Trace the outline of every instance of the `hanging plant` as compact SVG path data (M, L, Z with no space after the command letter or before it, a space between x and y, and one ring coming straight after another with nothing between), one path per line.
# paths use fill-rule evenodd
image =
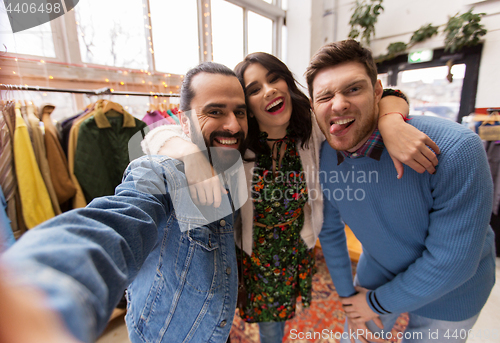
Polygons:
M388 53L387 54L376 57L374 59L376 63L380 63L386 60L388 60L392 59L398 55L405 52L409 45L403 42L394 42L396 43L391 43L387 48Z
M424 41L430 38L438 33L438 26L433 26L432 24L428 24L421 27L416 31L415 31L410 40L410 41L409 45L412 46L417 43Z
M371 38L375 35L375 24L380 14L384 9L382 5L383 0L356 0L356 7L350 21L351 29L349 34L349 38L356 39L361 35L360 42L370 45Z
M488 30L484 29L484 25L480 24L481 18L486 13L480 13L476 14L472 13L473 8L466 13L459 15L458 13L454 17L450 18L444 30L445 36L445 51L449 51L453 53L467 46L473 46L478 44L480 40L480 37L484 36Z
M388 57L391 58L401 53L405 52L409 45L403 42L396 42L390 44L387 49L388 53Z
M480 22L482 16L486 13L473 14L471 9L462 15L458 14L450 18L443 31L446 35L445 40L445 51L451 51L452 53L464 47L476 45L480 42L480 38L488 32ZM377 62L382 62L393 58L403 53L417 43L422 42L438 34L439 26L434 26L430 23L419 28L412 36L408 44L401 42L392 43L387 47L388 54L380 56L376 58Z
M428 24L421 27L416 31L414 33L411 38L409 43L399 42L391 43L387 48L387 54L382 56L378 57L378 61L382 62L382 61L391 59L405 52L410 48L417 43L424 41L430 38L438 33L438 26L433 26L432 24Z

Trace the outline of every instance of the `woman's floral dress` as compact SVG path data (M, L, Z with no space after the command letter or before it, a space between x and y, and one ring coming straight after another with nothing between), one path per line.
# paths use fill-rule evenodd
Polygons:
M252 183L252 198L254 206L253 245L251 257L243 253L243 277L248 295L247 306L239 311L241 316L247 322L285 321L295 316L296 299L301 294L303 306L308 307L311 300L312 276L315 271L315 262L313 249L308 249L300 236L304 221L303 209L308 199L306 183L301 161L296 146L295 140L287 137L275 142L278 153L283 143L287 145L281 164L273 175L271 148L268 154L262 154L257 158ZM267 147L267 133L261 133L260 144ZM279 154L275 160L279 161Z

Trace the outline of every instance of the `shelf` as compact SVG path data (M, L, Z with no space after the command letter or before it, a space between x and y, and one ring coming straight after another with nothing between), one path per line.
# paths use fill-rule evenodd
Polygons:
M121 309L115 308L109 320L109 322L113 321L115 319L120 316L124 315L126 312L126 310L125 309Z
M347 244L350 258L352 261L357 262L362 252L362 245L357 239L354 234L348 226L346 224L345 229L345 231L347 240ZM321 248L321 246L319 240L319 238L316 243L316 247Z

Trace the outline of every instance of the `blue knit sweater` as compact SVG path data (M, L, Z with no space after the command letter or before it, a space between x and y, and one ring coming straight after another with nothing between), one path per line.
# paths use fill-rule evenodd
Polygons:
M404 177L398 181L392 160L385 149L379 162L367 157L355 159L348 158L338 167L336 152L325 142L322 147L320 177L325 198L324 213L324 223L320 238L327 265L339 295L345 297L354 294L351 266L347 250L343 221L350 227L364 247L357 268L357 275L360 285L373 291L368 293L367 299L371 309L380 314L410 312L433 319L459 321L469 318L478 313L486 302L495 280L494 234L489 225L492 203L492 181L486 155L479 137L470 130L450 121L428 117L413 117L409 123L425 133L440 146L439 164L434 175L428 173L420 174L405 166Z

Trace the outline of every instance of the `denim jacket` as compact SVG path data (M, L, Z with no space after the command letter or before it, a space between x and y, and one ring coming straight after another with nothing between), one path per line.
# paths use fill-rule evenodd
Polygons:
M237 287L237 271L233 227L233 214L208 224L203 213L191 200L181 163L164 157L152 156L141 158L131 163L125 172L123 182L116 189L114 196L96 198L87 207L62 214L29 231L2 256L2 262L21 274L25 283L33 284L47 292L50 307L60 312L69 329L79 339L85 342L94 341L105 327L114 308L127 287L128 309L126 319L131 342L225 342L229 334L236 307Z

